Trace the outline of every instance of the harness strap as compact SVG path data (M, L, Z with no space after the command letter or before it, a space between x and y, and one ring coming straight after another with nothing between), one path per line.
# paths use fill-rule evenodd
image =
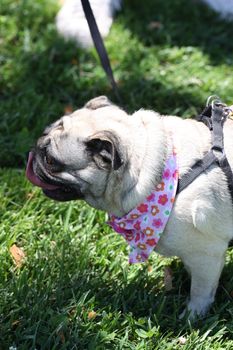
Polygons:
M111 84L113 90L119 102L121 102L121 100L119 94L117 85L113 75L109 58L106 50L101 36L94 16L92 9L90 5L89 0L81 0L82 5L88 24L92 38L100 59L103 68Z
M212 148L210 148L218 154L219 152L220 154L220 158L225 154L224 151L224 140L223 129L223 125L226 120L227 116L227 112L226 114L222 106L217 104L213 104L212 109L211 119L212 121Z
M191 167L189 171L182 176L179 180L178 185L177 194L181 192L183 190L196 179L199 175L207 170L210 166L218 161L218 160L211 149L203 158L199 160Z
M177 194L179 193L195 180L199 175L207 170L211 165L215 165L220 167L224 173L226 177L228 182L228 186L231 196L233 203L233 174L225 153L224 148L224 143L223 126L228 114L223 104L216 102L210 106L206 107L202 114L199 116L198 120L203 121L208 126L211 131L212 141L212 146L208 153L201 159L196 162L190 169L190 170L179 179Z

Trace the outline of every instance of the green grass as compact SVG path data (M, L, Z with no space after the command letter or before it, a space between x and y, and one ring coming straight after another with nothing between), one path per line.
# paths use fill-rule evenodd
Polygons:
M75 109L94 96L106 94L116 102L94 50L83 51L75 47L73 43L65 43L56 33L53 20L57 10L56 0L20 1L2 0L0 8L0 99L0 166L0 217L0 350L14 347L18 349L98 349L138 349L230 350L233 346L232 266L233 251L229 250L215 303L206 318L193 324L178 319L189 292L189 279L179 259L166 259L154 254L148 263L140 266L129 266L127 260L127 248L123 240L105 225L105 215L92 209L81 202L62 204L47 200L38 189L32 187L24 177L26 154L46 125L63 114L66 106L71 105ZM122 11L118 14L106 43L120 91L123 106L130 112L142 107L155 109L163 113L177 114L183 117L188 117L200 111L207 97L212 94L217 94L229 104L233 101L232 53L233 49L232 33L233 24L219 20L215 14L204 6L189 0L126 0ZM20 269L15 266L9 250L14 243L25 251L26 258ZM172 267L174 289L166 292L163 275L165 266ZM149 24L155 21L162 23L160 28L151 30ZM180 343L180 336L185 337L185 345Z

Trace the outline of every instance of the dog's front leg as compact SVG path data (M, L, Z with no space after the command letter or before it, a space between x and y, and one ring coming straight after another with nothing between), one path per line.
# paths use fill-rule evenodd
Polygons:
M187 309L182 313L180 317L183 317L188 311L189 318L193 318L198 315L199 316L205 315L214 299L220 275L224 264L225 256L225 248L221 255L212 255L203 254L201 255L197 253L183 259L184 263L191 275L191 283L190 300L187 306Z

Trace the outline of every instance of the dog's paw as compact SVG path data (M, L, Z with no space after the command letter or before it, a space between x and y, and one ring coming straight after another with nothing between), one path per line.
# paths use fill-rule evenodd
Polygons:
M187 305L185 309L183 311L179 316L180 321L181 320L184 319L191 321L195 321L195 320L204 318L209 309L209 306L205 306L196 305L190 301Z

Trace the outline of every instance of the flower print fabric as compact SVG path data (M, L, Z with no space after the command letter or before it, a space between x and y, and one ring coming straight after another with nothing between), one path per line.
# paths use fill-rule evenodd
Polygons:
M130 264L146 261L157 244L166 225L170 215L174 202L178 181L178 170L175 150L173 152L166 161L162 177L162 181L158 184L153 192L146 198L144 202L140 204L134 209L127 214L120 218L113 215L111 215L108 223L114 230L125 238L130 247L129 260Z

